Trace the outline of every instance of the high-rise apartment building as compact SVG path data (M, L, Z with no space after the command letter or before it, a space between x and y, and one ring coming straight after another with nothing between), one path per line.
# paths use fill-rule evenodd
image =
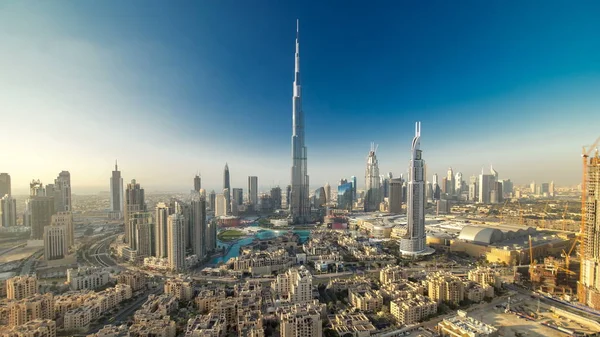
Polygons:
M9 174L7 173L0 173L0 197L5 197L3 196L7 195L11 196L11 178Z
M422 152L420 148L420 133L421 129L420 122L416 122L415 136L412 142L410 163L407 187L407 232L400 242L400 250L403 255L416 255L429 253L430 249L426 246L425 225L425 202L424 161L422 157Z
M217 221L214 220L207 222L206 237L206 249L208 255L209 251L211 253L215 251L217 247L217 225L218 227Z
M456 194L460 194L462 192L463 188L463 176L461 172L457 172L455 176L455 192Z
M275 209L281 209L282 207L282 193L281 188L277 186L278 187L271 188L270 194L274 210Z
M232 193L232 201L234 201L239 207L239 205L243 205L243 189L241 188L233 188Z
M19 300L33 295L38 292L38 287L37 278L34 276L17 276L6 280L7 299L12 300Z
M71 185L70 173L67 171L61 171L58 176L55 180L54 188L55 206L57 212L68 212L72 211Z
M394 179L390 179L389 188L389 195L388 199L389 207L389 212L392 213L397 213L395 214L401 213L402 209L402 188L403 182L401 178L396 178Z
M372 142L370 151L367 158L367 163L365 173L365 192L364 209L366 212L379 211L379 206L382 200L381 188L379 171L378 162L376 155L376 149L374 144Z
M129 214L130 222L130 226L133 230L133 235L130 242L130 248L137 251L136 256L139 258L152 256L156 256L156 226L153 222L151 212L137 212Z
M432 182L433 196L433 200L438 200L441 198L441 194L442 192L439 184L438 175L436 174L435 173L432 177Z
M311 222L310 210L309 189L309 178L307 172L307 150L305 143L304 116L302 106L302 95L300 73L299 40L299 23L297 20L296 48L295 57L295 75L293 85L293 90L292 125L293 129L292 138L292 157L291 180L291 192L288 201L288 205L290 205L290 214L292 222L296 224L301 224Z
M176 213L169 216L168 219L167 229L168 233L167 241L168 247L168 259L171 270L176 271L180 271L185 269L185 240L186 222L185 218L182 214Z
M155 239L156 245L155 251L157 257L162 258L166 258L168 255L168 249L167 240L168 242L167 228L169 212L169 207L165 203L161 202L155 206L155 219L154 219L156 227L156 241Z
M581 241L582 248L580 280L578 284L578 298L580 302L594 309L600 309L600 157L596 151L595 155L584 159L589 162L587 166L585 190L583 192L584 204L583 233Z
M67 248L74 245L74 224L72 212L63 211L65 212L59 212L53 215L51 219L51 225L54 226L61 226L61 225L66 227L67 242Z
M52 225L44 227L44 232L43 236L44 244L44 258L48 261L52 260L63 259L68 253L68 242L67 227L64 225Z
M248 199L249 203L255 207L258 205L258 177L256 176L249 176L248 179Z
M534 195L536 194L537 190L537 186L535 182L536 181L532 181L530 184L530 193Z
M0 227L9 227L17 225L16 204L16 200L8 194L4 194L4 195L0 197Z
M110 217L114 219L119 219L123 217L124 206L123 187L123 180L121 176L121 173L118 169L117 161L115 164L115 169L112 173L110 180Z
M128 244L133 240L134 236L134 230L136 229L131 226L130 215L137 212L142 212L146 210L144 189L133 179L127 186L126 190L125 199L124 210L125 232L125 240ZM136 248L130 245L131 250Z
M28 210L30 214L31 238L34 240L43 240L44 227L50 225L52 216L55 214L55 208L54 197L38 196L33 196L28 201Z
M351 176L349 182L352 183L353 195L353 201L357 201L357 180L356 176Z
M201 178L198 173L194 178L194 191L199 192L200 192L201 186Z
M215 216L223 216L227 215L227 199L225 194L217 194L215 200Z
M207 229L206 204L206 200L199 193L192 196L191 205L191 216L192 232L191 241L193 253L197 255L200 260L206 257L207 253L207 245L206 241Z

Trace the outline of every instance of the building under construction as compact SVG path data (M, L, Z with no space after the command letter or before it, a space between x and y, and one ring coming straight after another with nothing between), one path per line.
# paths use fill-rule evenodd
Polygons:
M577 279L576 273L568 269L568 260L551 257L545 257L543 263L537 264L531 264L529 267L529 272L530 280L534 288L543 292L558 295L572 295L576 286L578 278Z
M584 168L582 203L582 221L580 241L581 243L581 273L580 280L577 291L579 301L583 304L595 309L600 309L600 159L597 148L594 155L589 155L589 151L584 148L583 154ZM596 142L596 144L600 141L600 137ZM595 143L591 148L594 149Z

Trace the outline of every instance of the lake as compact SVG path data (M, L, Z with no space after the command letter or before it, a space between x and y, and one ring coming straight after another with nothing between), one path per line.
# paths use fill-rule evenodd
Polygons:
M246 237L237 241L232 244L227 242L222 242L218 239L217 242L218 247L230 247L225 256L214 257L210 260L210 264L215 265L221 262L226 263L229 259L233 257L237 257L239 254L240 247L251 244L255 237L263 240L273 238L288 232L287 230L274 230L266 229L250 237ZM309 238L310 234L310 230L293 230L300 238L300 242L303 243Z

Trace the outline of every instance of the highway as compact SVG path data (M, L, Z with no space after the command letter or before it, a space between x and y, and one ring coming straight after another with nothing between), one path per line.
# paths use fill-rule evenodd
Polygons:
M109 250L110 242L119 234L114 234L98 241L94 243L88 248L84 254L84 259L90 264L101 267L111 267L119 269L123 269L110 257Z

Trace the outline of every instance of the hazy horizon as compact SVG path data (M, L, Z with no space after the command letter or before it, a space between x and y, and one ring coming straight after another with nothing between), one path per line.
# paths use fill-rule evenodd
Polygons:
M493 165L501 179L510 179L517 185L554 180L557 186L576 186L581 180L581 146L591 144L599 135L596 121L600 106L600 47L594 34L600 30L599 2L529 4L515 1L494 4L468 0L459 4L440 1L432 4L392 2L368 10L360 4L336 1L326 3L282 2L243 3L238 1L190 2L174 7L162 2L109 0L100 2L0 2L0 43L7 52L0 55L0 110L3 151L0 171L11 174L13 194L27 194L29 181L36 178L50 184L62 169L71 172L73 194L88 194L106 190L116 158L126 184L134 177L147 191L192 189L195 172L201 172L203 188L220 191L224 164L229 163L232 187L247 189L247 176L258 175L261 188L289 185L291 161L290 148L296 19L300 19L300 53L308 162L311 190L328 182L335 187L340 178L358 177L358 188L364 187L364 170L371 141L377 143L380 174L391 172L396 176L407 171L415 121L422 121L421 141L429 182L433 173L444 177L449 166L467 178Z

